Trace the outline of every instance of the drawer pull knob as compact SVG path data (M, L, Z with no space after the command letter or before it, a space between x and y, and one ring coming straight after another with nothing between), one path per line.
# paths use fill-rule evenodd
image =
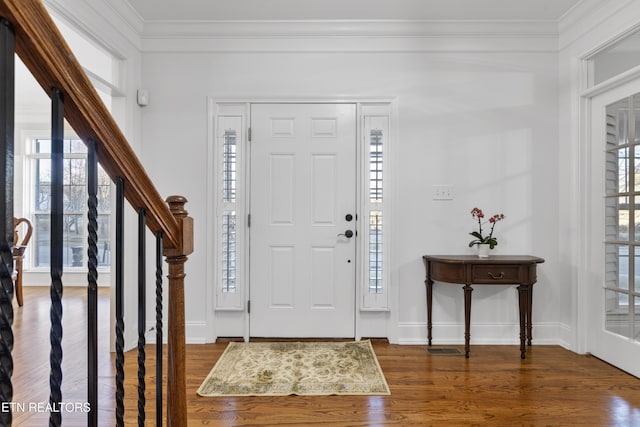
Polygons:
M491 272L488 272L488 274L492 279L497 280L504 278L504 272L500 272L500 274L499 275L495 275Z

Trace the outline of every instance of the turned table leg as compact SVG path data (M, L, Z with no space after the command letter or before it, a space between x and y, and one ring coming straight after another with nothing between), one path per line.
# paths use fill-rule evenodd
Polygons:
M527 316L526 320L527 328L527 337L528 345L531 346L532 344L532 297L533 285L529 285L528 288L528 297Z
M466 285L463 287L464 291L465 313L465 357L469 359L470 349L470 326L471 304L471 298L473 289L470 285Z
M429 278L425 280L427 295L427 325L428 341L428 345L431 346L432 344L432 308L433 286L434 282Z
M520 345L521 359L526 359L527 318L527 314L529 309L529 285L520 285L517 287L519 296L519 304L520 326Z

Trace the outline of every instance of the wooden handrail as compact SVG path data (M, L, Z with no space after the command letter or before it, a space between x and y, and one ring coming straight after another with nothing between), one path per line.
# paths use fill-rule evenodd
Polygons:
M80 138L86 141L93 139L97 144L100 164L113 180L120 175L125 180L125 198L135 207L143 207L146 212L148 226L153 232L162 231L165 248L177 249L182 246L182 237L180 228L163 199L159 194L136 155L90 81L40 0L0 0L0 15L9 20L14 27L16 35L16 52L46 93L50 94L51 88L55 87L60 89L64 95L65 117Z

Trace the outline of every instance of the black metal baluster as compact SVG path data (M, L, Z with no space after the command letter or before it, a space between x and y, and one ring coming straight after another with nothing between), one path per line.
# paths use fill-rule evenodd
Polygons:
M98 226L97 221L97 199L98 179L97 146L95 140L88 140L88 149L87 169L88 177L88 400L90 409L88 413L88 427L97 427L98 423L98 312L97 266L98 262L97 235Z
M13 297L13 282L11 276L13 268L12 246L13 240L13 173L14 151L14 111L15 71L15 35L10 23L5 18L0 18L0 169L0 322L0 402L3 406L13 400L13 387L11 378L13 373L13 361L12 354L14 339L12 328L14 315L12 303ZM11 425L12 419L12 412L2 410L0 414L0 425L5 426Z
M163 413L162 398L162 387L163 381L162 377L163 373L162 367L163 327L163 300L162 277L163 253L163 238L162 231L158 231L156 235L156 426L162 426L162 417Z
M146 232L146 218L144 208L139 208L138 213L138 426L143 427L145 423L145 372L145 361L146 357L145 350L146 298L146 273L145 269L146 265L146 244L145 240Z
M115 285L116 289L115 293L116 319L116 359L115 363L116 367L116 427L124 427L124 342L123 299L123 279L124 237L124 182L122 177L116 177L116 215L115 246Z
M63 95L59 89L53 88L51 97L52 103L51 164L51 249L50 260L51 286L50 290L51 298L51 308L50 313L51 321L50 344L51 342L50 361L51 368L50 377L50 395L49 402L52 408L49 421L50 427L57 427L61 425L61 416L60 407L62 400L61 386L62 382L62 337L63 333L62 326L62 302L63 286L62 282L63 266L63 215L64 211L63 198L63 182L64 160L63 149L64 127L64 112Z

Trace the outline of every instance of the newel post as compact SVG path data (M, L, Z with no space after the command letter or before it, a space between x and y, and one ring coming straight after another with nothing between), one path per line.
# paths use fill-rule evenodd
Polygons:
M188 255L193 252L193 218L189 217L187 211L183 208L188 199L181 196L170 196L166 200L173 215L178 223L181 233L180 248L164 248L164 253L168 266L168 341L167 350L168 368L167 391L167 427L182 427L187 425L186 382L185 365L186 361L185 332L184 286L185 271L184 267Z

